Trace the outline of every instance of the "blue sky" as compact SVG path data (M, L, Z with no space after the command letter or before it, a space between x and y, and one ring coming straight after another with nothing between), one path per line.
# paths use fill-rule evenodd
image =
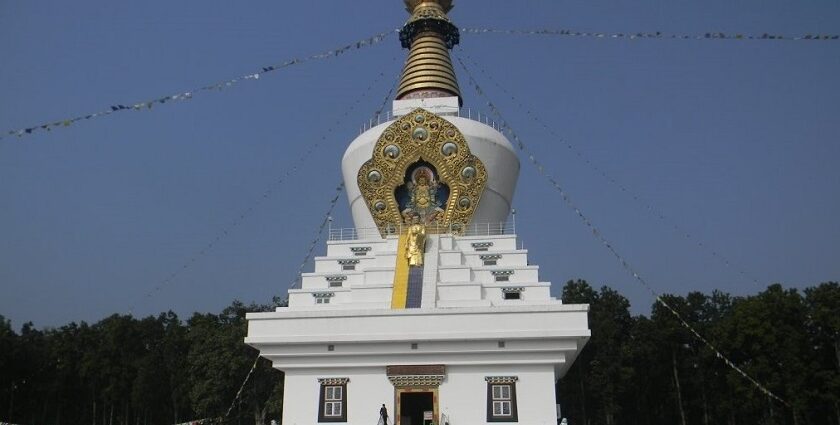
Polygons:
M98 319L115 312L145 315L172 309L180 314L221 309L235 298L263 303L286 291L333 195L342 153L394 84L406 54L393 35L379 44L331 59L303 63L223 91L139 112L124 112L25 137L0 139L0 312L17 327L27 320L44 327ZM478 81L512 126L604 234L657 291L680 294L718 289L735 294L753 294L774 281L799 288L840 278L837 243L840 238L839 134L840 42L691 40L622 40L560 37L464 34L455 54L470 58L608 176L642 199L641 203L601 176L474 68ZM407 16L398 0L356 2L98 1L0 1L0 132L171 94L256 71L263 66L327 50L400 26ZM840 4L834 1L545 1L458 0L451 16L460 27L573 29L582 31L687 33L840 33ZM653 299L618 264L531 165L524 161L515 200L519 235L543 279L560 288L567 279L585 278L597 286L608 284L629 297L637 314L647 312ZM466 107L491 113L457 68ZM189 261L250 207L252 211L207 253ZM335 213L335 226L352 226L344 196ZM280 185L274 183L296 164L301 168ZM315 142L320 144L306 162L296 162ZM186 264L190 266L158 290L154 289ZM734 267L725 266L712 252L730 260ZM258 203L263 193L272 187L272 196Z

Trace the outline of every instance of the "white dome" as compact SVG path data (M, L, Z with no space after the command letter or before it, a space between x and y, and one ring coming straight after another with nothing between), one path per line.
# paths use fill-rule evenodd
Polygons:
M489 125L463 117L441 115L445 119L455 125L465 138L472 153L482 161L487 171L487 181L471 223L476 224L505 222L510 211L520 168L519 160L512 145L505 136ZM394 121L390 121L369 129L357 137L348 147L342 159L342 173L355 227L359 229L377 227L360 190L357 179L358 172L362 165L372 157L375 144L384 131Z

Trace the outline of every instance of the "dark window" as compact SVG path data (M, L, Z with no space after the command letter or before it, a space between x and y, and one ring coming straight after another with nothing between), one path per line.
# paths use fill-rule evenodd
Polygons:
M483 263L484 266L493 266L497 265L497 260L493 259L494 260L487 259L489 260L484 260Z
M346 384L322 384L321 387L319 409L318 418L318 422L347 422L346 405Z
M507 275L499 275L495 276L495 281L500 282L505 282L509 281L509 276Z
M347 271L352 271L356 269L356 268L355 264L344 264L346 265L342 265L342 270Z
M521 293L517 291L512 291L508 292L504 292L504 299L507 300L517 300L521 299Z
M501 384L497 383L488 382L487 401L487 422L518 422L518 415L516 403L516 399L515 382Z
M329 287L342 287L343 285L342 281L338 280L340 281L330 281L329 283Z

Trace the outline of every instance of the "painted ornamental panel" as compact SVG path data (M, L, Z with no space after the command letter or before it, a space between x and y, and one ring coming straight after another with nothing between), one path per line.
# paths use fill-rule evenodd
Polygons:
M419 108L397 120L385 129L375 145L373 157L363 164L358 173L358 183L365 201L382 236L399 233L401 229L414 224L423 224L429 233L462 233L474 215L487 179L487 174L484 164L471 153L465 138L455 126L443 118L423 109Z

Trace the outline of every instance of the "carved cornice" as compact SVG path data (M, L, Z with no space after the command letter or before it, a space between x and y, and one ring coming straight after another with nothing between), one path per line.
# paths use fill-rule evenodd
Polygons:
M495 384L510 384L514 383L518 381L518 376L488 376L484 378L488 383Z
M348 381L349 383L349 378L345 377L335 377L331 378L318 378L318 382L322 385L346 385Z
M445 365L391 365L386 367L386 373L388 376L405 375L445 375Z
M387 377L395 387L439 387L444 379L444 375L397 375Z

